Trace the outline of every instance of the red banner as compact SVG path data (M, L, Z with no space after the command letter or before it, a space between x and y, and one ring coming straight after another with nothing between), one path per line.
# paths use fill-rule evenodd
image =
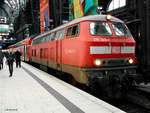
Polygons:
M49 30L49 0L40 0L40 32L43 32Z

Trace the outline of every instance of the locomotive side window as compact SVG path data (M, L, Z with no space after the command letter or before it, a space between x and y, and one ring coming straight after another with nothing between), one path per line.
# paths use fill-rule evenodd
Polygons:
M50 40L54 40L55 38L55 33L51 33L50 36Z
M115 22L112 23L113 29L114 31L117 36L124 36L131 37L131 33L130 32L127 28L123 23Z
M79 25L74 25L76 26L73 26L67 29L67 36L69 36L73 37L78 35L79 33Z
M65 34L65 29L61 30L60 40L61 39L63 39Z
M79 31L79 29L77 25L75 26L73 26L72 31L72 35L77 35Z
M103 22L91 22L90 25L90 31L92 35L100 35L107 36L111 36L112 34L111 30L108 24L109 23Z
M56 40L59 40L64 38L65 30L64 29L59 31L56 33Z
M60 34L61 36L61 31L57 31L56 34L55 39L58 40L59 40Z
M71 36L72 32L72 27L71 27L67 29L67 36Z

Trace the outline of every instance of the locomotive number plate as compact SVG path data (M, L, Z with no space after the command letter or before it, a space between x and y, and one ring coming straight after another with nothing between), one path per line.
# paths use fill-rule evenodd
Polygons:
M117 54L121 52L120 47L115 47L117 46L113 47L112 48L112 52L113 54Z

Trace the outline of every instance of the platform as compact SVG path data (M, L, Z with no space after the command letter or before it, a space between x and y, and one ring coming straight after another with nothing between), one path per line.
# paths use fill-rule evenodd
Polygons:
M93 96L92 96L85 92L77 88L46 73L29 65L25 63L22 63L22 68L16 68L14 64L14 69L13 76L9 78L8 66L4 64L4 69L0 71L0 113L124 113L123 111Z

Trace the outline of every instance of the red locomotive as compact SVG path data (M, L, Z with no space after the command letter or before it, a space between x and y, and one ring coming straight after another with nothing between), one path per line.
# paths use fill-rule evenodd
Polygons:
M135 43L134 39L126 26L123 21L109 15L97 15L93 16L88 16L77 19L67 23L50 31L44 33L38 36L33 39L32 44L29 48L28 55L29 61L54 69L67 75L64 77L72 77L75 81L79 83L88 85L92 91L102 94L106 94L110 97L119 97L127 88L128 83L129 75L135 75L136 73Z

